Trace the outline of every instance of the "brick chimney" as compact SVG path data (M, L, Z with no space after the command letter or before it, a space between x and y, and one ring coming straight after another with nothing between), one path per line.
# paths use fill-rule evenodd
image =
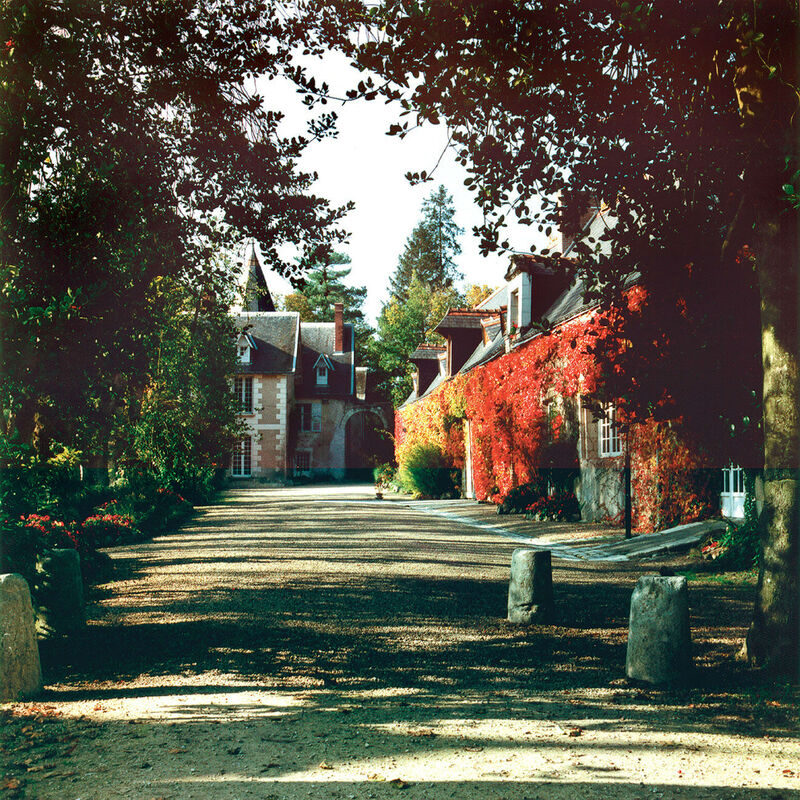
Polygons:
M334 353L343 353L343 304L339 302L334 304Z

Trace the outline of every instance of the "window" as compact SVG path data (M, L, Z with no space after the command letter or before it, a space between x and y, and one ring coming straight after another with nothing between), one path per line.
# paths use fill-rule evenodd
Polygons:
M299 430L305 432L317 432L321 431L322 406L321 403L301 403L297 405L299 421Z
M744 473L741 467L731 465L722 470L722 491L720 495L720 504L722 516L740 519L744 518L744 502L746 494L744 484Z
M242 477L249 477L251 474L251 437L245 437L235 446L232 458L232 465L231 470L233 476Z
M605 457L618 456L622 454L622 450L621 441L616 423L616 408L612 403L605 407L605 417L598 421L598 431L599 453L600 457Z
M249 364L251 361L251 347L249 343L245 340L240 343L238 347L238 352L239 362L245 364Z
M515 290L510 293L510 299L508 311L507 332L511 334L516 333L519 323L519 290Z
M309 450L299 450L295 452L294 467L295 472L306 472L310 470L311 454Z
M234 379L234 392L240 413L252 413L253 409L253 380L252 376L239 376Z
M321 364L316 367L316 384L320 386L328 386L328 369L326 365Z

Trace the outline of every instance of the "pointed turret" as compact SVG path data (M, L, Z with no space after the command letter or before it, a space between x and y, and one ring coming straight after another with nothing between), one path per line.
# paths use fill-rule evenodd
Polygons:
M275 306L265 279L263 269L257 254L254 239L248 243L245 252L245 258L246 282L244 296L243 311L275 312Z

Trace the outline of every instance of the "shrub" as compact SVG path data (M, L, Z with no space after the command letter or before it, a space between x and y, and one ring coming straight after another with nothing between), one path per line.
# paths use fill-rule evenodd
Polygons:
M397 475L401 488L405 491L418 496L438 498L459 496L453 470L448 468L444 455L436 444L413 444L405 450Z
M127 516L131 518L136 529L150 536L159 534L171 527L191 511L193 505L174 489L160 486L151 472L143 467L127 468L120 478L115 481L114 486L116 498L97 509L103 512Z
M140 531L136 528L131 517L126 515L106 513L92 516L82 522L80 536L89 548L94 549L101 547L109 547L133 542L142 539Z
M28 530L37 542L37 552L52 549L78 549L79 537L74 530L70 530L63 521L55 519L48 515L30 514L20 518L22 527Z
M722 569L735 569L748 570L758 568L760 563L760 525L754 499L754 475L746 471L744 477L746 494L744 508L745 518L741 525L728 521L727 530L718 540L716 549L719 554L714 561L715 567Z
M545 520L568 521L579 518L580 514L579 504L574 494L561 491L547 497L541 497L529 506L526 510L526 517L540 521Z
M377 466L373 469L373 480L376 485L387 486L395 482L397 469L390 463L384 463Z
M35 527L24 525L21 520L1 520L0 525L0 573L17 573L23 575L31 588L34 584L36 558L42 548L41 532Z
M521 513L527 510L531 504L541 498L545 493L540 481L537 480L514 488L509 491L497 507L497 513L502 514Z

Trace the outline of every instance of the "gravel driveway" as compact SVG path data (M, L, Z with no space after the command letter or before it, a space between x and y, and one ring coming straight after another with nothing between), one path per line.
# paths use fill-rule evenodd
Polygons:
M179 533L113 552L117 579L97 592L87 633L70 645L43 645L47 692L40 703L3 705L2 743L6 762L0 796L81 800L176 798L505 798L509 800L560 798L800 798L800 748L792 689L773 685L745 671L731 659L747 626L752 600L750 583L691 581L697 675L693 687L663 692L626 684L623 679L628 603L636 579L655 565L555 562L557 624L520 630L504 623L508 569L515 542L398 504L371 500L371 487L232 490L218 506L203 508Z

